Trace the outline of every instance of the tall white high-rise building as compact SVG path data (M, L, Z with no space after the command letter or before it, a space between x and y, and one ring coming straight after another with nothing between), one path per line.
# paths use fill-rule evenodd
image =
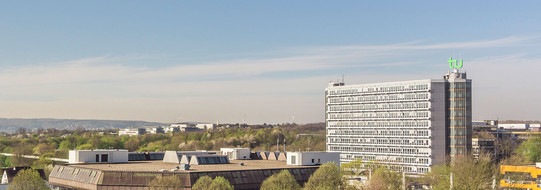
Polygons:
M471 148L471 80L466 79L466 74L455 69L440 79L434 79L351 85L346 85L342 83L330 83L326 91L326 149L330 152L341 152L341 162L348 162L359 158L365 162L376 162L389 165L391 169L402 171L413 174L423 174L430 170L432 165L446 162L449 158L468 153Z

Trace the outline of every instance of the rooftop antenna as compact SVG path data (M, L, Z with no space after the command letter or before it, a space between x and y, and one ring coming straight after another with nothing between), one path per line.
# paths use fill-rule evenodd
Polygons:
M279 136L277 139L277 152L279 152Z
M343 73L342 76L342 83L345 84L344 77Z
M286 140L284 136L284 148L283 149L285 153L286 151Z

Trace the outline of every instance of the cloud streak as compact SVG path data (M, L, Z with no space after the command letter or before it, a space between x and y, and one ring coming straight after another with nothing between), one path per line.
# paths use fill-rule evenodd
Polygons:
M168 67L136 66L128 62L143 60L151 62L158 62L164 59L175 59L169 55L142 55L93 57L54 63L6 67L0 69L0 100L0 117L34 117L126 119L142 119L152 121L172 121L180 112L192 121L236 121L229 118L249 113L257 113L250 122L287 122L291 114L297 114L297 121L304 122L323 121L323 92L328 81L336 78L339 73L349 73L347 80L353 83L360 83L412 79L439 78L444 72L445 66L433 71L428 61L418 61L435 55L425 53L430 50L445 52L456 49L467 51L473 49L514 47L538 40L539 36L512 36L504 38L482 41L430 44L424 44L413 42L385 45L368 45L290 48L286 49L291 56L276 55L271 58L259 58L216 61L194 64L181 63ZM488 92L497 94L504 88L494 83L510 85L515 82L527 85L533 85L535 70L541 69L537 64L541 59L525 58L524 54L504 54L499 57L472 57L467 66L470 76L475 78L476 89L483 89L476 93L485 96ZM476 114L480 118L494 116L483 112L485 107L494 107L484 98L477 97ZM429 76L403 71L411 68L412 65L428 68ZM527 80L519 78L496 77L503 71L517 77L527 75ZM532 118L536 116L531 114L523 117ZM516 91L520 85L514 85ZM508 112L502 111L498 116ZM411 56L404 59L405 54ZM506 110L500 106L499 110ZM527 95L526 100L532 97Z

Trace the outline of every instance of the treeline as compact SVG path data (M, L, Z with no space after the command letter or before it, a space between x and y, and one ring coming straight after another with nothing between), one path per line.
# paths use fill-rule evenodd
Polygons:
M68 158L68 151L74 149L127 149L133 152L153 152L169 150L218 150L225 147L244 147L258 150L277 151L277 139L283 152L283 144L286 143L286 150L302 150L321 151L325 150L325 130L324 123L300 125L294 124L249 126L224 128L220 127L214 130L198 132L183 132L172 134L150 134L135 136L120 136L116 134L117 130L88 131L83 129L73 130L62 130L48 129L30 133L22 131L18 134L5 134L0 137L0 150L5 153L12 153L20 155L35 155L45 157ZM10 158L0 157L0 165L4 166L29 165L33 163L21 158Z

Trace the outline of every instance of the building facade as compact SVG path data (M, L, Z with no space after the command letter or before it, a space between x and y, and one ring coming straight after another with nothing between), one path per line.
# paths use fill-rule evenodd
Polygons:
M374 161L380 163L389 165L392 169L414 174L422 174L427 172L432 165L442 163L459 154L464 154L471 150L471 82L464 73L454 70L446 75L441 79L432 79L368 84L348 85L341 83L331 83L326 90L326 128L327 138L326 149L330 152L341 152L340 162L347 162L358 159L368 162Z

